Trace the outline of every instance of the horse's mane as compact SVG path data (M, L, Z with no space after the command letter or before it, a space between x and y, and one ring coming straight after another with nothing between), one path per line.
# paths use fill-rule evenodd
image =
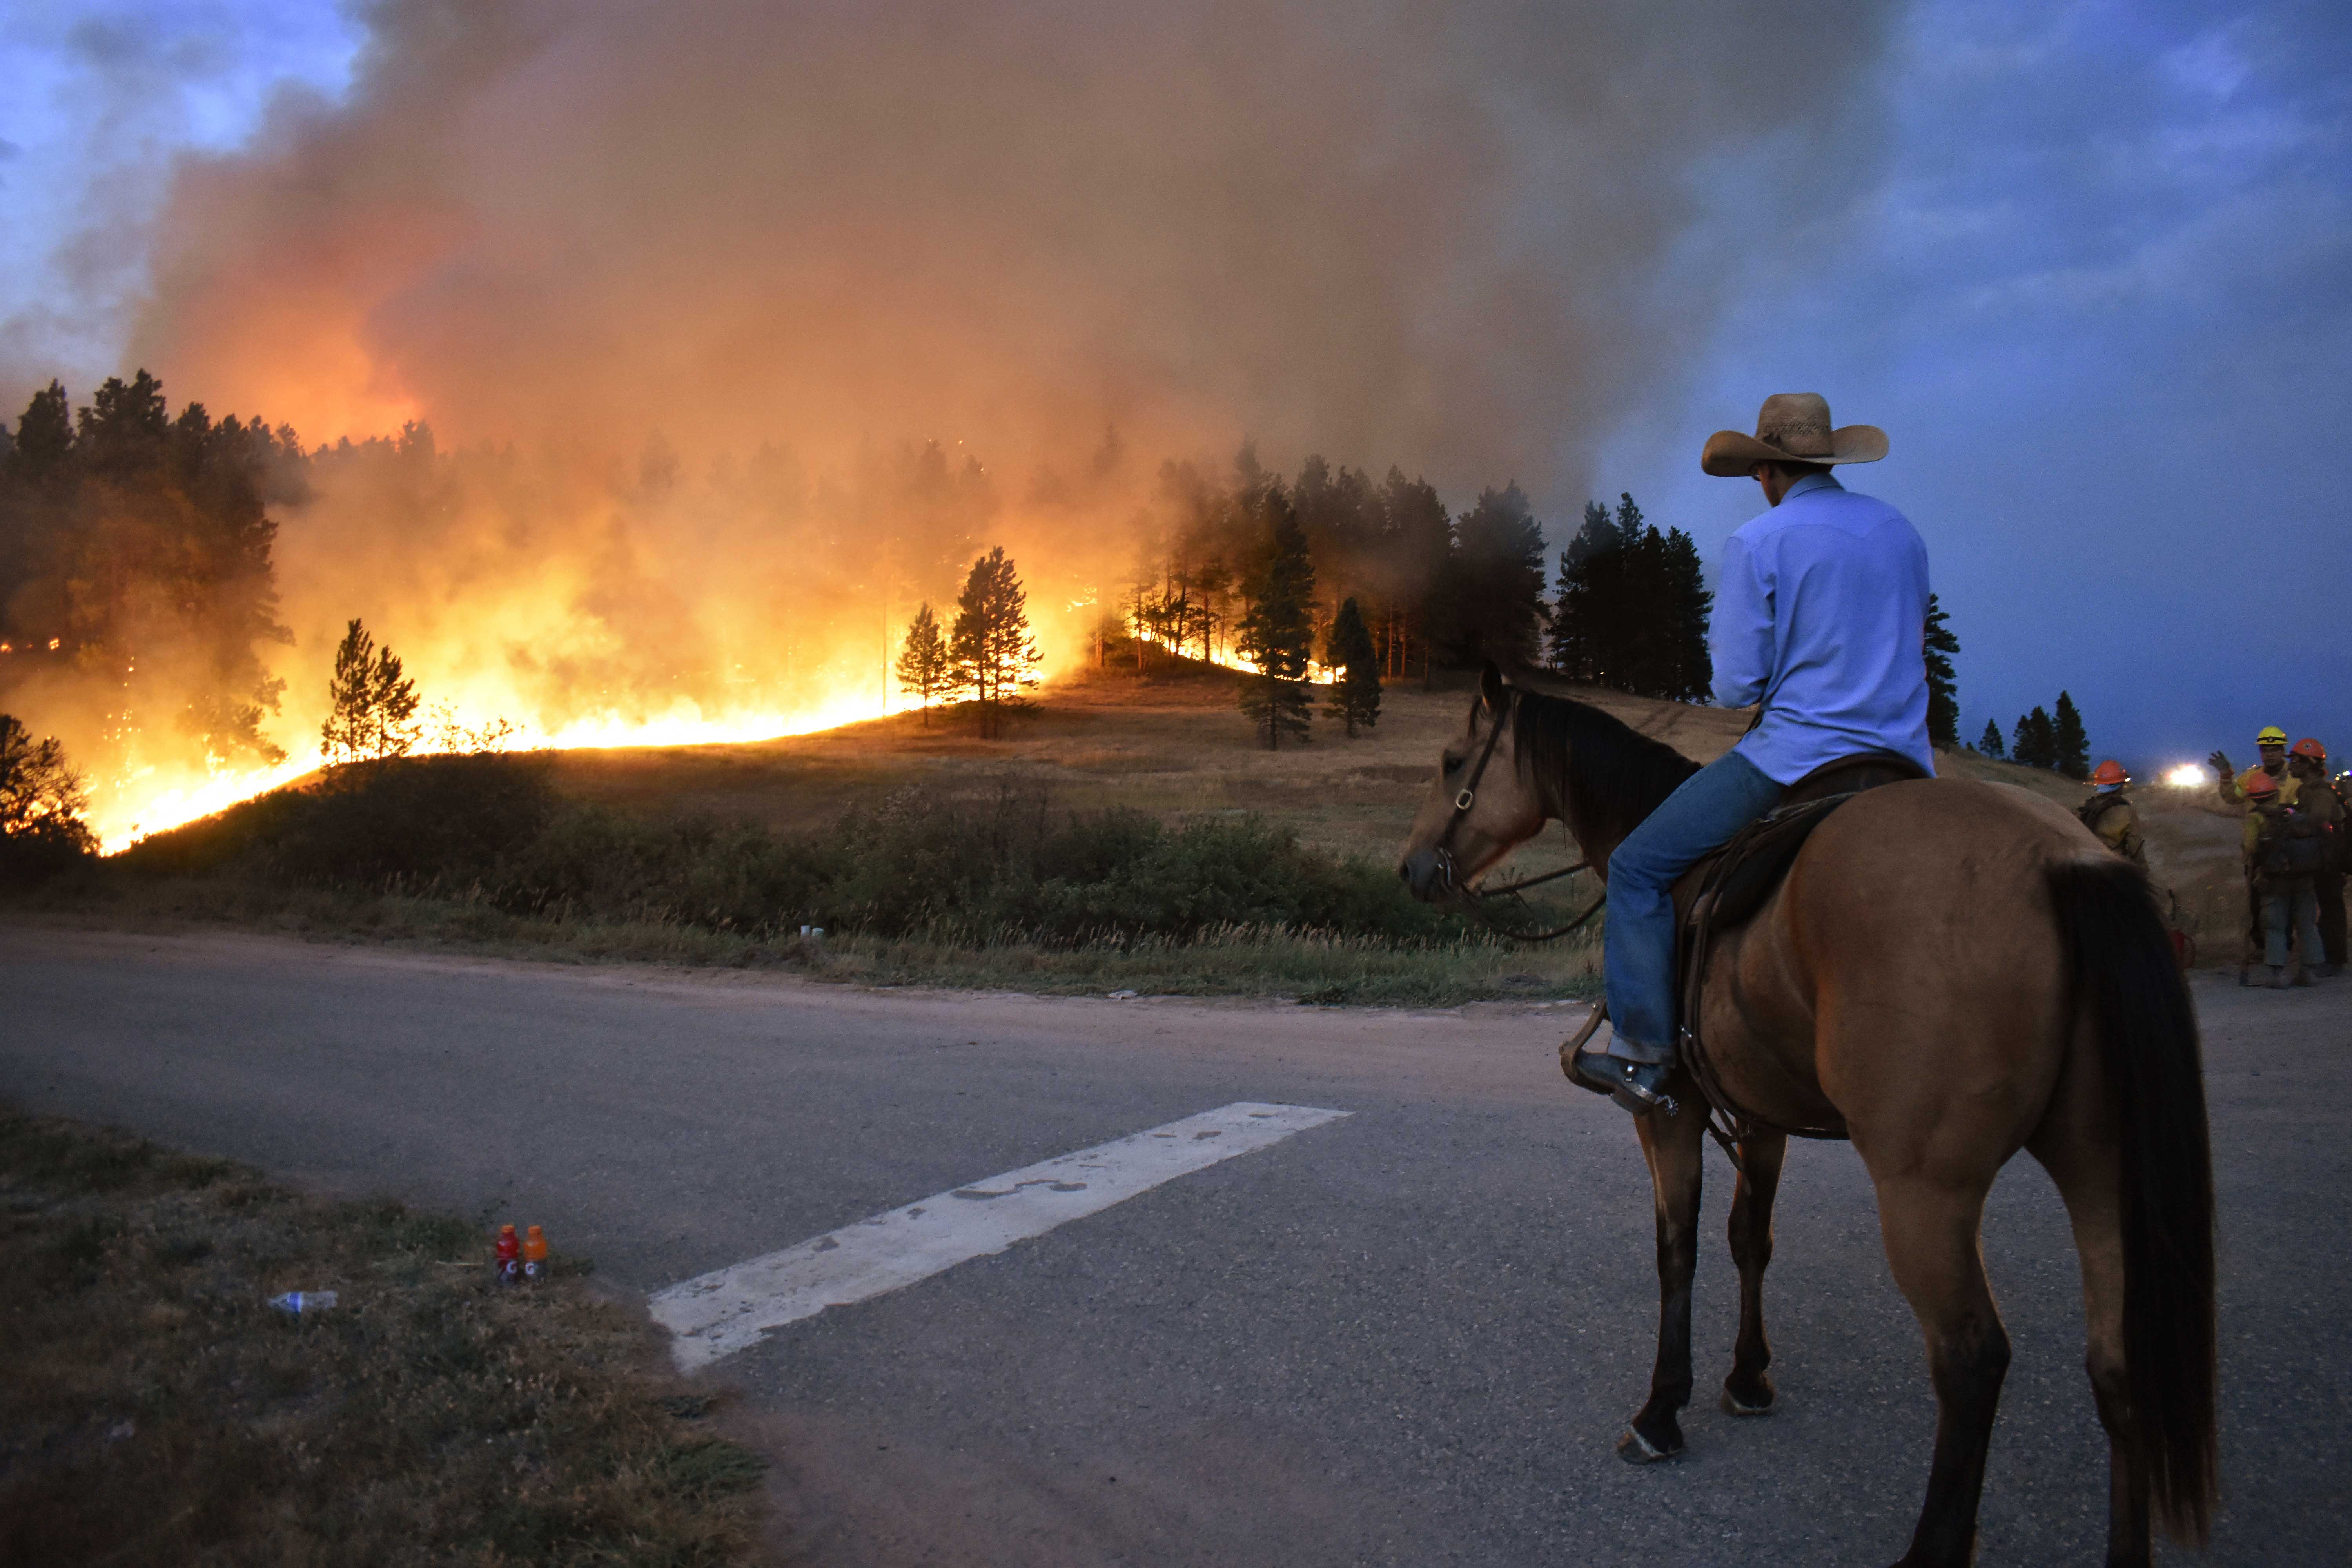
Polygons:
M1513 719L1514 753L1522 780L1558 805L1570 829L1580 841L1615 843L1663 802L1700 766L1668 744L1641 734L1610 713L1582 702L1519 687Z

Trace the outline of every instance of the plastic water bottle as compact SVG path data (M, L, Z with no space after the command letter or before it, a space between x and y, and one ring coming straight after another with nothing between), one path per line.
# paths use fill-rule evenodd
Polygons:
M501 1226L496 1247L496 1277L499 1284L511 1286L519 1283L521 1277L520 1248L515 1226L510 1223Z
M270 1299L268 1304L290 1315L296 1316L333 1308L337 1304L338 1291L293 1291Z
M522 1249L522 1276L525 1280L535 1283L547 1278L548 1248L541 1225L530 1225Z

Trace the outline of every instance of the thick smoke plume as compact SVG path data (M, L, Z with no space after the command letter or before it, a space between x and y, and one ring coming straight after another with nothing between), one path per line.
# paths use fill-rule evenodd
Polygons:
M409 433L403 445L314 463L308 502L278 509L288 749L308 752L330 653L346 618L362 615L439 696L548 728L588 718L813 706L862 682L870 708L888 626L951 586L956 552L1001 541L1020 559L1055 658L1055 622L1111 597L1169 457L1225 458L1246 436L1277 468L1308 454L1423 476L1453 499L1516 478L1543 503L1566 500L1609 422L1709 325L1703 265L1691 298L1660 300L1654 280L1691 216L1694 169L1766 138L1789 149L1791 201L1828 185L1802 170L1880 44L1874 6L1738 5L1079 4L394 0L370 12L372 37L345 104L288 100L247 153L184 165L158 225L152 288L125 360L152 367L174 395L292 425L307 443Z

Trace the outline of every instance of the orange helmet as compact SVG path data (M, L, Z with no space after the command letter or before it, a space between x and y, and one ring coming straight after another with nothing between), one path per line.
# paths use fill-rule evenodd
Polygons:
M2119 785L2129 782L2129 775L2117 762L2111 759L2102 762L2090 776L2090 782L2097 785Z
M2277 795L2279 786L2268 773L2256 769L2245 780L2243 792L2251 800Z
M2324 762L2327 759L2326 750L2321 742L2312 738L2305 738L2296 742L2291 749L2291 754Z

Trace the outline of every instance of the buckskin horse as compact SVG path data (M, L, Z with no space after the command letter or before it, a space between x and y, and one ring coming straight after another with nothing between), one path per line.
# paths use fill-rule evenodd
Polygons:
M2143 874L2102 848L2064 809L2017 786L1955 779L1916 779L1853 793L1821 819L1753 917L1717 936L1685 1012L1685 1048L1670 1090L1679 1109L1640 1118L1637 1133L1654 1181L1662 1311L1652 1390L1618 1447L1633 1462L1675 1456L1692 1384L1689 1332L1705 1136L1711 1105L1738 1129L1729 1243L1740 1279L1740 1328L1720 1404L1738 1416L1768 1413L1775 1398L1759 1296L1771 1246L1771 1209L1790 1131L1850 1138L1874 1183L1891 1272L1922 1327L1939 1415L1926 1498L1902 1568L1971 1563L1988 1445L2011 1350L1982 1264L1981 1208L1998 1172L2022 1147L2048 1171L2065 1204L2080 1260L2087 1322L2087 1371L2110 1448L2109 1564L2150 1563L2152 1521L2192 1544L2205 1540L2218 1488L2211 1177L2194 1006ZM1507 854L1558 818L1604 881L1611 850L1698 765L1536 674L1492 668L1413 824L1401 872L1423 900L1466 894ZM1692 1035L1707 1072L1693 1076Z

